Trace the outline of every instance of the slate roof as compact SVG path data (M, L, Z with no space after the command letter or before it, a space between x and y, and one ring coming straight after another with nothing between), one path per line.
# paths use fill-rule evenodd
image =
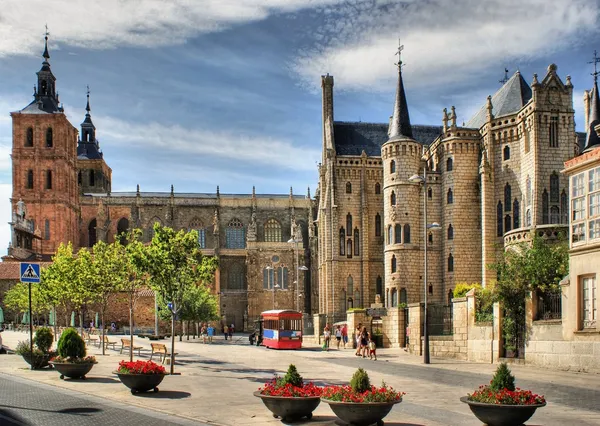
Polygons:
M45 114L58 113L62 112L62 110L53 96L40 96L38 95L32 102L20 111L20 113L25 114ZM38 97L39 99L42 102L38 102Z
M519 70L492 96L492 112L495 118L516 113L532 98L532 92L530 87L521 75ZM464 127L480 129L487 120L487 102L481 108L465 125Z
M217 197L216 193L174 193L174 198L199 198L216 199ZM139 192L140 196L148 198L152 197L159 198L169 198L172 194L169 192ZM285 199L289 198L289 194L256 194L256 198L275 199ZM111 192L110 196L114 198L123 197L136 197L138 193L134 192ZM227 194L221 193L218 195L222 198L251 198L253 194ZM105 193L84 193L83 196L106 197L109 195ZM292 197L297 200L306 199L306 195L293 195Z
M78 141L77 152L77 159L103 159L103 154L101 151L97 142L88 142Z
M381 146L388 141L388 131L389 125L384 123L344 122L334 122L334 140L336 153L339 155L361 155L364 150L368 156L381 156ZM413 139L424 145L429 145L442 133L442 126L420 125L411 125L412 129Z
M392 116L389 127L389 140L392 141L409 140L413 139L412 127L410 121L409 113L403 83L401 68L402 61L399 61L398 66L398 78L395 102Z
M600 137L595 130L595 127L600 124L600 97L598 91L598 86L596 81L594 81L594 86L590 95L588 121L588 127L583 152L600 146Z

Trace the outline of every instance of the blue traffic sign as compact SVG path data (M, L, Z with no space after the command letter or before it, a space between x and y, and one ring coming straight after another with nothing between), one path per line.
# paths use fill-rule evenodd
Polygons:
M40 283L40 267L39 263L20 263L20 281L24 283Z

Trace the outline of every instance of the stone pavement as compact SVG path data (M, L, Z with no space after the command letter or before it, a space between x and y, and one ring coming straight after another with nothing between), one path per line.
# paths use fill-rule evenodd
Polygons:
M112 374L119 360L127 358L113 350L107 350L108 356L98 356L99 364L95 366L86 381L61 381L55 371L29 371L24 361L18 356L0 356L0 373L9 374L139 407L218 425L278 425L280 421L273 418L252 392L276 373L283 374L290 363L294 363L305 379L314 381L318 384L346 384L357 367L361 366L369 372L373 383L378 384L383 380L388 384L407 393L402 403L397 405L386 419L386 425L466 425L480 425L466 405L459 401L460 396L489 381L496 365L478 364L433 358L430 366L423 365L420 358L398 349L378 349L378 362L355 357L352 349L324 352L314 346L297 351L278 351L249 346L247 336L234 337L234 342L224 341L220 336L211 346L193 340L176 341L176 350L179 354L175 368L180 375L165 377L158 394L132 395ZM546 395L549 405L536 413L529 425L600 425L600 408L596 405L600 397L600 382L597 375L554 371L516 365L511 367L517 378L517 385ZM305 423L318 426L336 424L335 417L327 405L322 403L317 409L313 421ZM18 340L26 340L27 334L6 331L3 335L5 346L14 347ZM135 343L150 349L150 341L136 338ZM99 349L93 347L89 353L98 353ZM143 360L149 357L142 352Z

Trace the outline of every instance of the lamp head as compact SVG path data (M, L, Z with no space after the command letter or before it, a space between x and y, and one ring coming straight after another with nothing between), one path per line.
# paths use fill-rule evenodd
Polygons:
M432 223L427 225L427 229L434 229L432 230L440 229L441 227L439 223L435 222Z
M424 183L425 181L425 180L422 176L415 174L416 175L412 175L409 179L408 178L409 182L418 183Z

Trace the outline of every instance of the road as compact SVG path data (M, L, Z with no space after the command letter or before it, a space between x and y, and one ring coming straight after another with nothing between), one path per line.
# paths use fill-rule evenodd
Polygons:
M170 426L207 425L204 423L196 422L111 401L68 390L42 384L25 379L0 374L0 426L95 426L99 425L108 426L138 425L149 426Z

